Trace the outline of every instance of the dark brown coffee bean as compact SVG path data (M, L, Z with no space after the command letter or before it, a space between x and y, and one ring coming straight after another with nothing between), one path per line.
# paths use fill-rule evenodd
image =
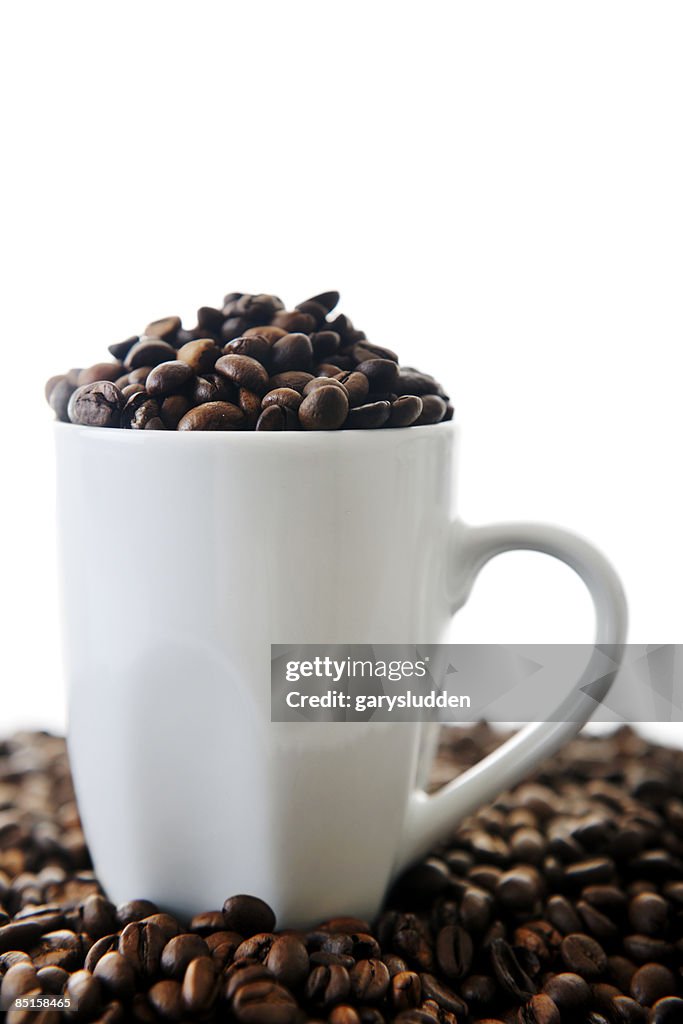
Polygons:
M639 968L631 978L630 994L638 1003L644 1006L651 1006L663 997L676 995L676 981L673 974L666 966L656 963L648 963Z
M388 990L390 983L390 976L386 966L380 959L360 959L350 973L351 989L355 999L361 1002L374 1002L382 999Z
M135 394L146 393L146 389L140 384L129 384L121 388L117 382L117 384L120 388L124 404Z
M459 979L470 973L473 957L473 945L471 937L465 929L458 925L450 925L441 929L436 938L436 954L439 967L448 978Z
M594 937L601 942L608 942L618 937L620 933L619 928L604 914L589 904L584 900L578 900L576 907L582 920L586 930Z
M183 933L167 941L161 954L160 965L163 975L181 980L190 961L198 957L210 957L210 951L205 941L198 935L191 933Z
M307 335L313 332L316 328L316 322L314 318L308 314L295 311L290 312L286 311L280 311L275 314L272 321L273 325L283 328L289 333L302 333Z
M243 355L251 358L264 365L269 364L271 349L271 343L263 336L256 334L257 335L244 336L234 339L226 344L223 349L223 355Z
M503 938L493 940L490 950L491 963L497 980L506 993L521 1001L530 999L536 992L536 986L524 970L511 946Z
M404 970L391 975L391 999L393 1007L399 1012L417 1007L420 1003L422 998L422 987L419 975L415 972Z
M166 428L172 430L177 429L178 424L190 407L190 402L185 396L179 395L170 395L161 402L159 409L159 415Z
M328 1017L328 1024L362 1024L361 1018L355 1008L349 1005L341 1005L333 1008ZM430 1024L434 1021L432 1017Z
M487 975L473 975L468 978L463 979L459 986L462 997L471 1007L479 1008L483 1008L492 1004L496 997L497 993L497 985L495 980L491 977Z
M152 419L160 417L160 409L156 400L149 397L146 390L134 394L128 399L121 412L120 426L127 429L145 430Z
M561 953L563 961L569 972L578 974L587 979L594 979L603 974L607 965L607 956L599 943L587 935L580 933L573 933L564 938L561 945Z
M77 388L72 394L68 404L68 419L73 423L86 426L107 427L115 427L119 425L123 402L120 390L111 382L97 382Z
M419 418L422 412L423 403L420 397L407 395L399 397L392 403L388 422L388 426L393 427L407 427L413 425Z
M94 972L95 966L104 955L118 949L118 934L110 934L99 939L91 946L86 955L84 963L85 969Z
M303 399L301 394L293 389L289 388L279 388L267 392L263 397L261 404L262 408L264 409L272 405L277 405L296 412L301 404Z
M590 999L591 993L587 982L577 974L571 973L563 973L552 976L544 984L542 992L550 997L562 1013L571 1014L586 1006Z
M143 336L151 338L158 338L168 342L172 342L181 327L181 321L179 317L175 316L169 316L149 323L143 332Z
M183 980L181 993L183 1005L187 1011L193 1014L204 1014L211 1010L217 998L219 989L216 968L212 959L208 957L198 957L188 964Z
M519 865L519 866L501 875L495 894L499 902L507 909L513 912L530 911L534 906L542 893L542 884L540 876L536 869L527 865Z
M65 377L60 377L51 388L48 397L48 402L58 420L65 422L69 422L68 408L70 399L75 390L75 386Z
M99 959L94 968L94 975L100 982L106 993L112 997L126 1000L131 997L135 989L135 973L131 964L119 952L113 951L107 953Z
M371 391L393 392L399 380L397 363L389 359L371 358L358 363L355 371L363 374L368 380Z
M36 968L30 961L22 962L14 963L4 974L0 988L0 1010L9 1008L10 1004L15 1000L32 992L40 991Z
M239 389L227 379L216 373L197 377L190 383L188 389L189 405L193 406L218 401L237 404Z
M678 997L666 997L657 1001L653 1006L648 1017L648 1024L679 1024L683 1019L683 999Z
M244 294L238 297L235 302L235 310L239 315L243 315L253 319L262 320L267 323L276 312L284 310L284 305L280 297L270 294L260 293L258 294Z
M243 412L236 406L230 403L218 401L204 403L189 410L180 421L177 429L182 431L203 430L219 431L238 430L243 427L245 420Z
M165 979L155 983L149 990L147 997L151 1006L160 1019L176 1021L181 1021L185 1009L182 997L182 987L179 981Z
M639 964L650 962L669 960L673 952L673 948L667 941L650 936L638 934L626 935L623 941L624 953Z
M90 1019L97 1014L102 1002L102 986L100 980L87 970L79 970L69 977L64 994L68 997L72 1004L73 1009L70 1015L74 1015L77 1019L84 1020Z
M368 378L363 374L356 371L341 371L336 375L336 379L345 387L349 397L349 402L352 407L360 406L365 404L370 388Z
M314 379L312 374L301 371L290 371L274 375L269 379L267 391L285 387L295 390L302 394L307 383Z
M83 943L80 937L70 930L63 929L44 934L40 940L28 951L35 967L56 966L69 970L77 969L83 965L85 953Z
M122 930L118 944L118 950L132 965L137 975L148 978L153 977L159 970L162 951L166 944L166 937L159 927L153 924L140 921L130 923Z
M145 387L149 395L156 397L164 397L181 391L194 375L192 370L184 361L174 360L159 364L150 371L146 381Z
M15 914L14 923L25 922L32 922L40 925L43 933L53 931L64 927L65 923L64 909L55 904L29 904ZM22 890L22 895L29 890L27 890Z
M277 405L270 405L261 414L258 419L255 427L256 431L281 431L286 429L286 413L284 409Z
M224 971L224 992L226 1000L231 1000L241 986L255 981L266 980L272 981L272 977L265 966L250 959L246 958L234 962Z
M159 364L176 358L176 351L174 347L161 339L142 337L140 341L133 345L126 356L123 364L126 370L131 371L146 367L152 368Z
M442 1009L450 1013L463 1016L467 1014L467 1005L449 988L430 973L422 973L420 977L423 999L432 1000Z
M296 305L296 311L305 313L311 316L315 323L316 327L320 327L324 323L327 313L327 311L324 306L314 300L310 299Z
M340 388L333 386L328 386L317 389L304 398L299 409L299 421L305 430L328 430L339 429L346 419L349 409L348 399L345 394Z
M293 935L280 935L275 938L264 960L264 964L276 980L290 988L297 988L307 976L309 968L309 956L303 943Z
M123 361L133 345L137 343L140 340L138 335L130 337L123 341L118 343L114 343L108 346L109 353L118 361Z
M423 407L419 418L415 421L415 425L429 425L438 423L443 420L446 413L446 402L437 395L427 394L422 396Z
M347 429L376 429L385 426L389 418L391 407L388 401L378 401L372 403L354 407L349 410L348 417L344 425Z
M221 309L204 305L197 310L197 327L205 329L213 333L219 333L224 317Z
M297 1003L287 989L273 981L263 980L253 982L240 986L236 992L232 1001L232 1012L239 1024L294 1024L299 1016Z
M151 366L142 366L128 373L127 377L130 384L145 384L147 377L152 368Z
M328 330L321 330L311 335L310 339L313 351L314 358L317 362L323 360L328 356L332 355L338 351L340 343L340 337L336 332Z
M268 933L274 930L276 922L275 915L269 905L259 898L248 895L235 895L226 900L223 906L223 912L224 926L226 930L237 932L247 938L259 933Z
M101 381L109 381L114 382L123 373L123 365L119 362L106 362L104 363L97 363L80 371L77 383L79 387Z
M342 383L335 378L324 376L318 376L307 383L303 390L303 395L306 396L321 387L332 386L339 387L348 397L348 393Z
M610 1020L610 1024L646 1024L647 1014L647 1010L634 1000L627 996L618 996L612 1001Z
M221 337L225 343L236 338L244 335L248 328L252 326L252 321L243 316L228 316L224 321L221 328Z
M305 997L313 1006L326 1010L338 1003L344 1002L348 998L351 988L351 984L348 970L339 964L314 966L306 982Z
M566 869L565 876L568 883L581 888L590 885L610 883L614 876L615 866L611 858L594 858L569 865Z
M249 337L258 336L264 338L271 345L280 338L286 335L287 331L282 328L271 325L252 326L244 331L244 337Z
M655 893L641 893L633 898L629 903L628 914L631 923L636 932L654 936L659 936L666 929L669 913L669 906L665 899Z
M558 895L554 895L549 898L546 905L546 913L550 922L555 926L560 933L564 935L581 930L581 921L574 908L564 896Z
M115 906L101 895L96 893L87 897L81 907L80 917L81 923L81 930L85 932L93 939L98 939L115 931L117 924Z
M241 355L224 355L219 358L215 365L215 371L238 387L243 387L255 393L262 395L268 388L268 374L262 364L247 356Z
M550 997L544 994L540 994L535 996L519 1010L518 1016L519 1024L561 1024L561 1018L560 1013L556 1005Z
M270 361L272 372L276 374L294 371L300 371L309 372L313 364L313 350L311 342L307 335L302 333L290 333L275 341L270 348Z
M460 920L464 928L468 931L481 934L490 924L492 919L494 902L491 894L476 886L468 886L461 898L460 907Z
M189 931L199 933L204 939L214 933L220 932L224 934L224 922L222 910L216 910L214 911L207 911L194 915L191 919L189 925Z

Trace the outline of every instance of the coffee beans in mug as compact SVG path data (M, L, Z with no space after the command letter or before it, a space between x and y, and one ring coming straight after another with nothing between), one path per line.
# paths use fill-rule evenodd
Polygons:
M396 353L390 348L370 342L345 315L331 316L339 295L334 290L297 304L293 310L286 310L278 296L229 293L221 306L199 307L196 326L185 329L176 315L149 322L142 333L109 345L111 359L49 378L44 393L57 419L82 425L141 430L250 430L263 431L373 429L432 425L452 418L453 409L436 379L411 367L400 367ZM241 416L214 406L223 402L241 410ZM342 392L343 397L328 394L332 386ZM290 390L303 397L298 405ZM282 413L270 411L271 406L281 406ZM214 408L195 411L211 403ZM313 392L326 392L315 399Z

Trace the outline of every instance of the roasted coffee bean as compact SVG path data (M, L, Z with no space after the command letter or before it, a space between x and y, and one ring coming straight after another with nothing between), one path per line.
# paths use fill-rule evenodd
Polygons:
M546 905L546 911L549 921L557 928L560 933L564 935L581 930L581 921L573 906L564 896L558 895L554 895L549 898Z
M559 1010L553 1000L548 996L544 994L540 994L535 996L519 1010L518 1016L519 1024L561 1024L561 1018Z
M587 935L580 933L573 933L564 938L561 945L561 951L562 959L569 972L578 974L583 977L590 980L598 977L604 973L607 965L607 956L599 943Z
M420 978L423 998L434 1001L441 1009L457 1015L467 1015L467 1006L459 996L430 973L421 973Z
M168 941L163 947L160 960L160 966L163 974L172 978L181 979L190 961L198 957L210 957L210 951L204 939L198 935L190 933L182 933Z
M386 966L380 959L360 959L350 972L351 988L354 997L361 1002L375 1002L381 1000L387 992L390 982L390 976Z
M356 407L364 404L369 393L370 388L368 378L363 374L356 371L342 371L335 376L339 383L343 384L348 394L351 407Z
M161 955L167 940L162 930L153 924L139 921L127 924L120 934L118 945L118 950L132 965L139 976L149 978L155 975L160 967Z
M272 405L264 409L258 419L255 427L256 431L280 431L285 430L287 425L286 418L286 410L277 405Z
M316 320L309 314L296 311L280 311L274 316L272 321L273 325L284 328L288 333L302 333L307 335L314 332L317 327Z
M214 431L237 430L243 427L245 420L244 414L241 409L231 403L219 401L212 401L197 406L186 413L178 424L178 430L210 430Z
M273 374L295 371L309 372L313 364L313 350L311 342L307 335L302 333L290 333L272 343L270 350L270 363Z
M235 300L235 311L240 315L246 316L251 319L262 320L267 323L275 313L284 309L284 305L278 296L264 293L258 294L242 294Z
M152 368L151 366L143 366L131 371L127 375L127 379L130 384L145 384L147 377Z
M49 966L57 966L69 970L77 968L83 965L85 953L83 943L80 936L69 930L61 929L43 935L39 942L28 951L34 966L38 968Z
M465 929L457 924L442 928L439 932L436 939L436 954L439 967L448 978L459 979L467 975L471 968L473 957L473 945L471 937Z
M123 364L126 370L132 371L145 367L152 368L159 364L176 358L176 351L174 347L164 341L149 337L142 337L137 343L133 345L127 354Z
M198 933L204 938L216 933L221 933L225 934L224 927L223 914L221 910L207 911L194 915L189 922L189 931Z
M129 999L135 989L135 972L129 961L116 951L107 953L99 959L94 968L94 975L100 982L106 993L114 998Z
M386 401L379 401L350 408L345 427L351 429L376 429L386 425L390 415L391 405Z
M188 342L178 349L176 358L188 366L195 375L203 375L212 371L222 352L212 339L199 339Z
M315 378L312 374L301 371L288 371L288 372L276 374L269 379L267 391L285 387L290 388L302 393L307 383Z
M392 1006L399 1012L417 1007L421 1003L422 993L422 987L420 976L415 972L405 970L392 975L390 985Z
M647 1016L647 1010L634 1000L627 996L617 996L612 1002L610 1023L615 1022L618 1024L646 1024Z
M4 975L0 987L0 1010L7 1009L14 1000L36 990L40 990L36 967L30 961L17 963L10 967Z
M307 976L309 968L309 958L305 946L299 939L292 935L282 935L275 938L264 960L264 964L273 976L280 982L290 988L297 988Z
M259 933L268 933L274 930L276 922L275 916L270 906L262 900L256 897L248 895L235 895L226 900L222 908L224 925L225 930L236 932L247 938Z
M637 1002L644 1006L651 1006L662 998L676 994L676 981L674 975L666 966L656 963L648 963L639 968L631 978L630 994Z
M273 981L263 980L242 985L236 992L232 1001L232 1012L239 1024L293 1024L299 1016L297 1003L287 989Z
M577 902L576 908L588 932L597 939L602 942L608 942L619 935L619 929L610 918L582 899Z
M213 334L219 333L224 319L222 309L208 306L202 306L197 311L197 327L208 330Z
M79 387L101 381L116 381L123 371L123 365L119 362L108 362L104 363L97 363L90 367L81 370L78 376L77 383Z
M271 343L263 336L256 334L257 335L244 336L233 340L229 342L223 347L223 355L242 355L250 357L264 365L268 363L270 359L271 349Z
M89 1020L98 1013L102 1000L102 985L99 979L86 970L79 970L70 976L66 985L65 994L71 1002L74 1008L72 1012L79 1020Z
M268 392L262 397L261 406L264 409L272 405L277 405L295 412L299 409L303 399L301 394L293 389L289 388L279 388Z
M683 1019L683 999L678 997L672 996L658 1000L653 1006L648 1017L648 1024L679 1024Z
M413 425L419 418L422 412L423 403L420 397L407 395L399 397L392 403L388 422L388 426L393 427L407 427Z
M468 886L461 898L459 911L461 924L470 932L481 933L490 925L492 918L494 901L490 893L476 886Z
M174 360L158 364L153 368L147 378L145 386L147 393L154 397L163 397L180 392L193 376L193 371L186 363L179 360Z
M315 1007L325 1010L348 999L351 989L351 983L348 970L341 965L332 964L314 966L306 982L305 997Z
M139 384L128 384L128 385L121 387L121 394L125 404L129 398L136 394L145 393L145 388ZM121 386L118 383L117 386Z
M543 993L549 996L558 1007L562 1013L570 1014L576 1012L589 1004L591 992L587 982L577 974L571 973L561 973L553 976L543 984Z
M661 896L655 893L641 893L633 898L629 903L628 914L630 922L636 932L654 936L660 936L666 929L669 913L669 905Z
M190 407L190 402L184 395L172 395L163 399L159 407L159 415L166 428L172 430L177 429L178 424Z
M111 382L104 381L85 385L76 389L71 396L68 405L68 417L72 423L86 426L107 427L118 427L123 403L121 391Z
M181 320L176 316L170 316L152 322L147 325L144 330L143 335L150 338L158 338L168 342L172 342L181 327Z
M122 410L120 424L123 428L140 430L147 429L151 421L160 417L160 409L156 400L149 397L145 389L132 395L127 401Z
M349 1005L341 1005L334 1008L330 1013L328 1017L328 1024L362 1024L361 1018L355 1008ZM433 1019L432 1017L429 1024L433 1024Z
M241 316L228 316L224 321L221 328L221 337L225 343L236 338L244 335L245 331L253 324L247 317Z
M646 935L635 934L625 936L623 940L623 948L628 957L640 964L651 962L668 960L673 952L673 947L665 940Z
M249 337L258 336L263 338L271 345L280 338L285 336L288 333L282 328L271 325L252 326L244 331L244 337Z
M205 1014L211 1009L217 998L219 989L215 964L210 957L198 957L188 964L183 980L181 995L184 1008L192 1014Z
M63 908L56 904L29 904L17 912L14 917L14 922L32 922L40 925L43 933L57 930L65 926L65 916ZM22 895L28 891L24 888Z
M338 351L340 343L340 337L336 332L328 330L322 330L311 334L310 339L313 351L313 355L316 362L322 360Z
M497 900L507 909L513 912L529 911L534 907L542 892L542 883L539 873L535 868L525 865L521 865L501 875L495 893Z
M594 858L596 859L582 861L570 865L566 868L565 877L568 883L581 888L590 885L610 883L614 875L614 862L609 858Z
M458 987L463 998L470 1007L483 1008L492 1004L496 998L497 992L497 985L495 979L487 975L473 975L463 980Z
M399 380L397 363L389 359L371 358L358 363L355 371L363 374L368 380L370 390L378 392L393 392Z
M419 418L415 421L415 425L427 425L439 423L443 420L446 414L447 408L446 402L437 395L430 394L426 394L422 396L423 407Z
M332 430L340 428L344 423L349 412L349 405L347 396L341 389L335 386L326 386L313 391L303 399L298 412L300 424L307 430Z
M210 373L195 378L190 383L187 390L189 400L188 407L219 401L237 404L239 389L225 378L218 374Z
M335 386L341 389L348 398L348 393L343 384L334 377L318 376L307 383L303 390L303 397L307 396L312 392L322 387L331 386Z
M58 420L65 422L69 422L68 408L70 399L75 390L75 386L65 376L57 379L53 386L49 389L48 401Z
M123 341L108 346L109 353L118 361L123 361L130 350L139 340L139 336L135 335Z
M117 925L116 910L115 906L99 894L95 893L87 897L80 909L81 929L93 939L98 939L113 932Z
M262 394L268 389L268 374L262 364L248 356L231 354L220 356L215 365L215 371L238 387L243 387L258 394Z
M499 983L506 992L521 1001L527 1000L536 993L536 986L521 965L517 956L512 948L503 938L493 940L490 950L491 964L496 977Z

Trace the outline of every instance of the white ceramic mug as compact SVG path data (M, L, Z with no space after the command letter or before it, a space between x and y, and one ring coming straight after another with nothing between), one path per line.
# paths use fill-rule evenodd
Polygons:
M57 424L58 494L66 667L70 693L69 747L82 819L97 873L114 902L143 896L182 916L221 906L227 896L241 892L258 895L274 906L280 926L308 925L341 913L373 918L395 874L448 834L459 819L515 781L574 734L596 704L576 687L571 721L532 724L484 761L430 797L419 786L434 729L415 723L270 723L270 643L438 643L453 614L464 603L481 565L501 551L522 548L546 552L574 567L595 601L599 644L623 643L627 613L620 583L606 560L585 541L556 527L518 524L471 528L452 516L453 424L394 430L324 433L214 433L140 432Z

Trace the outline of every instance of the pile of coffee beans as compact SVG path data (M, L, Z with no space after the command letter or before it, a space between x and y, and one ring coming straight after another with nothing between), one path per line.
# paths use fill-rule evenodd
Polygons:
M226 1021L238 1024L384 1024L681 1024L683 1017L683 752L653 746L626 728L605 739L578 738L523 783L462 823L448 844L403 875L376 922L339 917L303 932L277 931L273 911L256 896L239 895L183 924L145 898L114 906L104 897L91 870L74 800L63 741L44 734L20 734L0 745L0 996L5 1008L18 999L69 999L69 1009L9 1010L7 1023L68 1020L110 1022ZM446 731L435 773L435 786L474 763L500 743L500 735L480 726Z
M333 291L314 296L288 311L276 295L232 293L225 296L221 308L203 307L198 310L196 326L187 331L175 315L148 324L143 333L109 346L110 360L53 377L46 383L46 398L59 420L82 425L147 430L256 430L260 431L362 429L429 425L453 418L453 407L436 379L411 367L401 367L394 351L370 343L345 314L332 315L340 296Z

